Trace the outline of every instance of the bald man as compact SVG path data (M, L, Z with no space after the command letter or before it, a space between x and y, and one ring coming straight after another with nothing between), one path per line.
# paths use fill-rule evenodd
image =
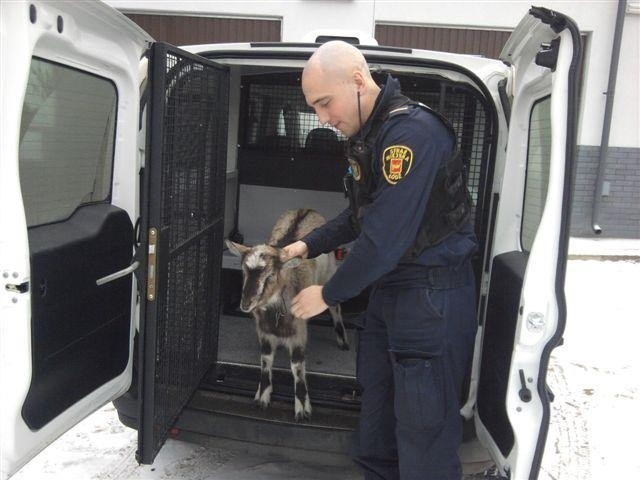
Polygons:
M325 285L305 288L292 302L292 314L305 320L358 294L371 285L369 300L358 342L357 378L362 388L361 414L352 453L356 462L364 469L366 479L460 479L462 475L457 450L463 433L459 408L463 398L464 377L469 368L476 327L474 281L469 259L477 247L470 220L470 205L460 157L455 155L455 133L445 118L401 94L399 82L389 75L381 88L372 78L366 60L358 49L339 40L323 44L310 58L301 77L306 102L314 108L321 122L335 127L349 138L349 172L345 179L351 204L339 216L284 249L289 256L314 257L353 241L342 265Z

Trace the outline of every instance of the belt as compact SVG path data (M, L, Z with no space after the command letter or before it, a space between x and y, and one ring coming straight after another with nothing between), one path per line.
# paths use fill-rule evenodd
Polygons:
M473 284L473 274L470 261L465 261L464 263L454 266L434 266L410 265L402 265L380 278L375 284L376 287L383 289L394 287L409 287L407 286L442 288L454 288Z

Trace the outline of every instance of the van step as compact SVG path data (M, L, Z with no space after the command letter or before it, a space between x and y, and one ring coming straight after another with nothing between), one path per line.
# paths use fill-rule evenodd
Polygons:
M294 403L275 399L267 410L263 410L257 407L252 398L202 389L197 391L178 419L175 426L188 431L241 441L292 448L297 448L336 453L346 453L358 418L358 412L314 405L311 419L298 422L294 420Z
M360 389L354 377L334 375L326 375L307 372L306 378L312 404L348 410L358 411L360 407ZM259 383L260 373L260 367L256 365L245 365L223 362L218 362L215 368L209 371L202 380L200 390L208 390L248 397L252 400ZM274 367L272 371L272 382L274 386L273 399L292 403L294 394L293 387L293 379L290 369L278 368Z
M272 399L271 405L266 409L262 409L257 406L253 399L243 396L219 392L201 390L197 391L186 408L201 410L210 413L240 416L251 419L275 423L280 423L289 425L352 431L357 423L358 411L344 410L329 407L313 405L313 413L311 419L300 422L294 421L294 408L293 401L289 402L284 400Z

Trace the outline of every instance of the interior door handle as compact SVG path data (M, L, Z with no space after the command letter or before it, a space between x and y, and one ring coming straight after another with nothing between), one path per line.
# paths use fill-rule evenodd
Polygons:
M108 275L103 277L96 280L96 284L99 286L110 282L128 275L134 272L139 266L139 261L134 261L131 265L124 269L114 273Z

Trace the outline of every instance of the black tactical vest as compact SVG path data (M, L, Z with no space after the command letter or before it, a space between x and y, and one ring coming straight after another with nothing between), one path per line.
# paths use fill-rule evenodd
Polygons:
M457 151L438 169L421 225L413 244L402 257L401 263L407 263L416 259L424 249L436 245L452 234L462 230L469 222L471 210L471 198L467 188L465 168L461 153ZM348 159L351 167L343 180L346 195L349 199L352 215L351 219L354 230L359 233L363 216L371 201L371 195L375 190L376 184L372 169L374 159L373 154L378 133L385 122L398 115L408 114L414 108L422 108L435 115L443 122L455 139L455 132L446 118L425 105L411 100L398 93L392 97L383 111L378 113L374 119L370 131L364 139L348 140Z

